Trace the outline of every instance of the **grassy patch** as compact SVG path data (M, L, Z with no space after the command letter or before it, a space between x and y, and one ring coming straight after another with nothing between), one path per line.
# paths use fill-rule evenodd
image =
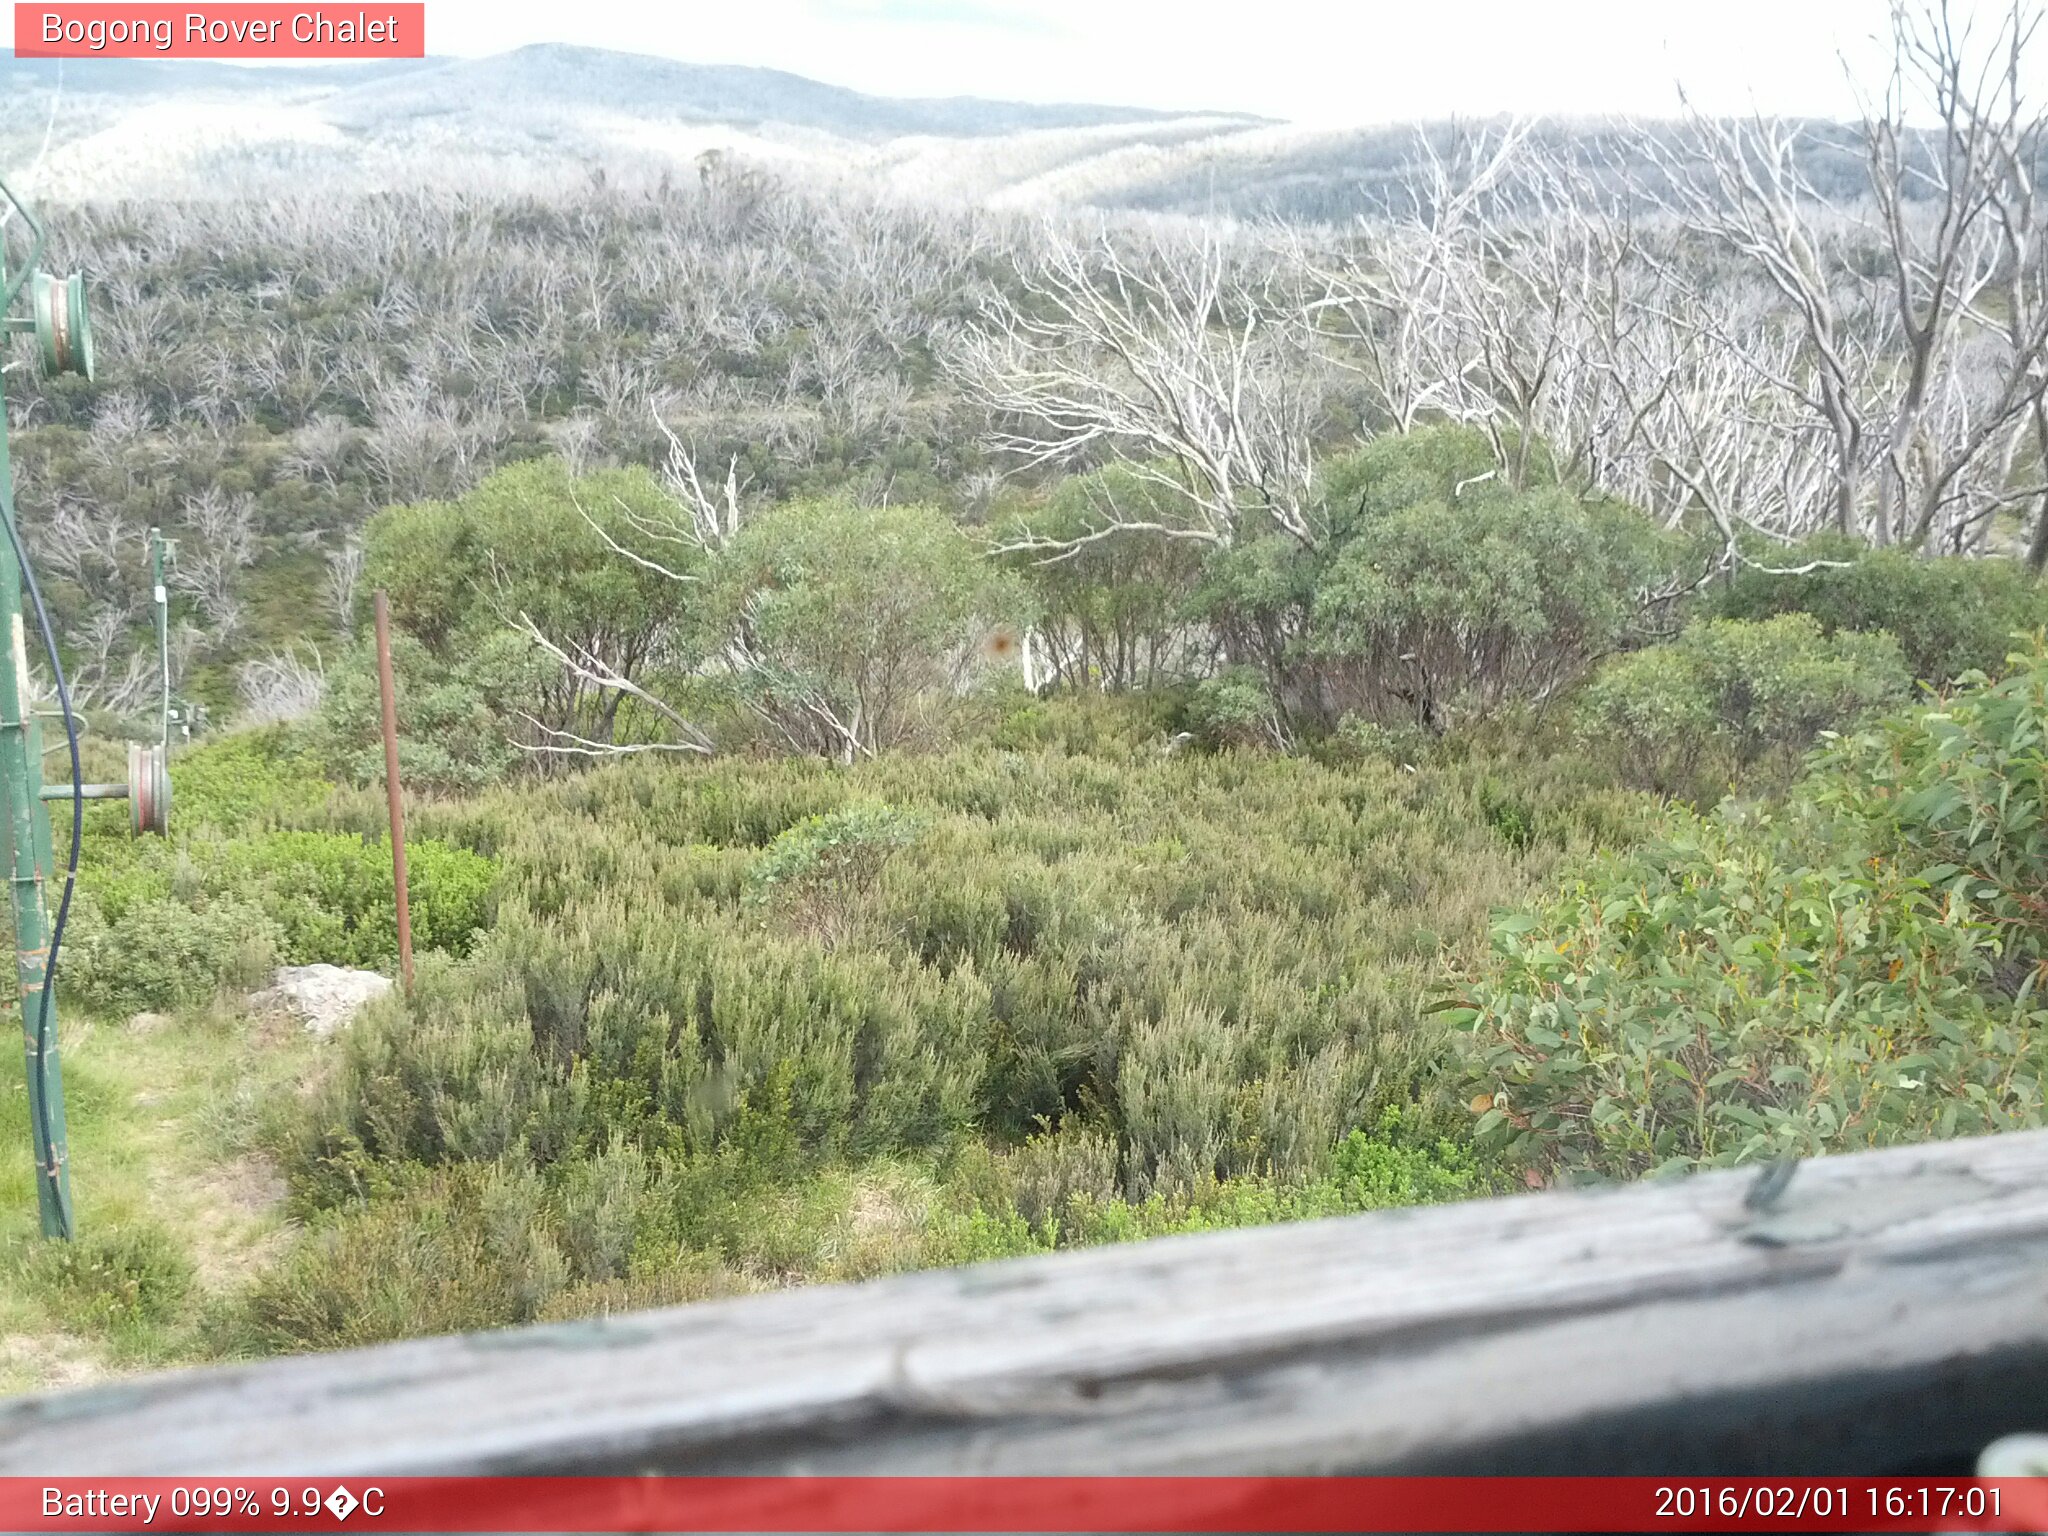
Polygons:
M199 1011L141 1030L91 1021L65 1024L63 1054L79 1241L67 1246L45 1242L39 1235L30 1161L26 1090L17 1073L0 1088L0 1392L72 1384L124 1370L210 1358L221 1351L214 1320L232 1309L246 1278L274 1258L283 1238L282 1183L262 1150L260 1128L272 1105L291 1100L309 1065L313 1046L293 1031L269 1031L233 1014Z

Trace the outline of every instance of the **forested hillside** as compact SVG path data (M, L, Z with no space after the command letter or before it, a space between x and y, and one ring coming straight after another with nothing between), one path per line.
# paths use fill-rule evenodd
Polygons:
M479 1327L1225 1224L1281 1220L2042 1123L2043 731L2048 728L2048 263L2034 185L2041 126L1995 79L1958 101L1953 38L1909 31L1888 113L1925 88L1948 114L1852 124L1496 125L1415 133L1370 218L1189 219L1093 208L1031 218L801 179L728 154L663 180L589 175L566 187L100 204L48 210L64 262L99 275L99 383L6 377L22 516L102 758L156 703L143 530L173 534L174 687L210 704L212 725L176 755L173 835L137 843L96 807L63 965L82 1241L36 1245L27 1165L0 1162L0 1383ZM320 1041L245 1001L278 963L392 967L396 947L366 606L391 600L420 979ZM0 1100L0 1145L28 1144L19 1086Z

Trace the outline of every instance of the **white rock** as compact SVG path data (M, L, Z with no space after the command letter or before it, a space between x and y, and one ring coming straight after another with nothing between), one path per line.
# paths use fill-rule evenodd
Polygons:
M248 995L251 1008L288 1011L300 1019L309 1033L324 1038L351 1021L366 1003L392 990L392 980L376 972L318 964L295 967L280 967L274 974L272 987Z

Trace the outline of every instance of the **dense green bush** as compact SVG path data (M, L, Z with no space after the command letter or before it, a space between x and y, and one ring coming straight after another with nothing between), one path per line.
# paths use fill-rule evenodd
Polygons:
M1053 1249L1443 1202L1495 1191L1498 1182L1467 1144L1420 1129L1391 1106L1371 1129L1354 1129L1337 1146L1324 1173L1303 1183L1248 1176L1203 1180L1134 1200L1122 1199L1114 1186L1114 1140L1074 1123L1043 1132L1009 1153L983 1154L972 1168L956 1170L954 1188L967 1197L963 1206L937 1212L926 1240L940 1261L961 1262Z
M1572 683L1630 632L1640 613L1641 593L1658 575L1658 542L1649 523L1628 509L1581 502L1557 489L1513 495L1491 491L1490 483L1449 500L1417 502L1361 522L1317 585L1309 649L1341 667L1360 690L1360 706L1379 717L1440 729L1457 716L1491 713L1511 703L1544 701Z
M231 838L195 851L204 859L203 887L255 895L281 930L280 958L291 965L317 962L358 967L386 966L398 956L390 845L343 834L314 831L281 831L250 838ZM487 918L493 867L488 858L429 839L413 839L407 843L409 909L416 948L464 953Z
M124 1016L143 1010L164 1010L207 1002L223 987L250 987L263 983L283 944L279 927L257 902L229 897L159 896L125 900L111 916L87 889L75 899L61 955L60 984L95 1013Z
M1639 631L1689 558L1689 550L1632 510L1535 479L1521 490L1502 483L1488 438L1476 429L1444 426L1384 437L1326 464L1317 490L1327 535L1313 548L1281 536L1251 538L1210 563L1198 601L1234 660L1260 667L1287 723L1331 728L1345 715L1439 731L1451 723L1547 700L1579 679L1597 659Z
M169 845L155 843L139 846L127 860L96 869L78 899L64 953L64 979L91 1008L112 1012L173 1008L204 1001L222 986L255 986L274 963L382 967L396 958L393 882L388 846L342 833L278 830L234 838L202 827ZM463 953L487 919L494 867L489 860L467 850L420 837L408 843L410 904L416 947Z
M752 901L826 901L841 893L852 895L872 884L889 852L910 842L920 829L918 819L886 804L849 805L828 813L805 818L778 835L751 864L746 874L746 890Z
M2048 736L2048 649L2039 637L2009 661L2010 675L1998 681L1965 675L1956 694L1940 706L1903 712L1833 746L1823 757L1809 793L1815 801L1887 857L1897 860L1959 910L1967 906L1991 926L2002 984L2015 988L2048 954Z
M354 1202L320 1219L281 1262L258 1279L245 1302L245 1327L254 1346L265 1351L340 1348L399 1338L501 1326L536 1319L543 1304L570 1281L571 1271L544 1203L539 1179L530 1172L474 1164L417 1176L381 1199Z
M507 627L481 634L452 657L437 656L407 633L393 634L392 649L401 778L411 790L470 791L501 781L524 759L521 713L557 680L559 665ZM366 636L342 652L327 672L326 691L312 734L324 766L341 779L358 784L380 784L384 773L380 689L373 641Z
M1188 722L1199 736L1215 746L1270 747L1286 745L1286 729L1277 703L1261 673L1254 667L1236 664L1197 684L1186 708Z
M184 1247L159 1225L143 1222L84 1231L72 1242L43 1244L35 1266L43 1283L59 1294L68 1310L92 1326L118 1332L160 1324L171 1318L194 1287L194 1266Z
M903 1158L943 1161L980 1143L1080 1147L1076 1188L1180 1214L1210 1185L1283 1191L1328 1177L1347 1135L1428 1089L1444 1036L1416 1010L1446 951L1467 952L1492 905L1514 901L1589 834L1571 821L1565 788L1520 783L1518 768L1352 761L1339 768L1264 753L1162 753L1154 736L1093 756L1067 752L1051 730L1031 753L976 746L934 756L890 755L842 769L799 759L681 765L643 760L474 802L459 814L499 861L497 920L463 964L423 963L413 1000L369 1011L341 1043L337 1071L308 1108L285 1156L306 1210L357 1200L383 1169L511 1160L556 1181L594 1154L644 1158L646 1199L680 1214L663 1242L779 1273L823 1221L780 1175L750 1208L797 1202L775 1224L782 1237L744 1251L706 1190L751 1188L742 1165L761 1159L832 1171ZM1510 840L1480 810L1484 794L1526 798L1534 836ZM1010 1222L999 1199L940 1243L996 1244ZM587 1283L624 1285L614 1262Z
M304 826L324 815L333 791L293 732L272 729L219 738L173 756L174 818L169 839L134 839L111 823L93 826L59 966L60 984L95 1011L122 1014L195 1005L222 989L258 986L277 962L382 967L397 957L393 886L388 844L359 835ZM462 954L489 920L495 868L490 860L464 847L417 835L408 844L411 912L416 947Z
M1061 693L1042 697L990 687L978 698L991 711L983 734L990 745L1004 751L1034 753L1051 749L1065 754L1120 759L1145 750L1158 750L1183 725L1187 689L1157 690L1134 694Z
M974 669L984 639L995 632L1014 640L1029 615L1028 599L1018 581L990 564L955 523L933 508L908 504L871 508L841 503L789 503L757 516L719 557L715 610L720 633L734 636L750 663L735 675L734 686L783 743L800 751L843 760L913 740Z
M1449 1011L1471 1031L1469 1057L1481 1142L1548 1171L1616 1176L1787 1153L1804 1154L2042 1123L2048 1016L2035 996L2041 937L2040 747L2048 720L2048 656L2036 651L2006 683L1971 682L1946 708L1911 708L1830 749L1784 810L1769 814L1728 804L1706 819L1676 812L1661 841L1596 863L1555 905L1497 923L1498 969Z
M319 812L333 790L304 734L290 727L273 726L213 737L193 748L179 750L173 755L174 831L193 825L252 830L286 824Z
M1023 578L1037 604L1037 635L1045 650L1039 661L1063 685L1117 691L1157 686L1183 676L1213 648L1189 613L1202 570L1204 546L1190 539L1165 537L1151 531L1105 532L1117 523L1175 527L1184 517L1185 499L1172 489L1165 470L1153 472L1119 466L1059 481L1041 504L998 528L998 544L1017 548L1003 560Z
M1741 567L1713 598L1713 610L1723 617L1754 620L1795 612L1811 614L1829 634L1845 630L1886 630L1899 641L1912 674L1941 688L1970 671L1999 672L2016 635L2048 626L2048 592L2019 561L1998 558L1926 557L1895 549L1870 550L1836 536L1825 536L1789 550L1760 551L1760 564L1783 569L1820 561L1835 562L1795 576Z
M1606 665L1583 695L1579 714L1586 744L1607 754L1623 780L1663 792L1686 791L1712 799L1737 776L1762 767L1787 778L1801 755L1825 732L1845 730L1880 707L1901 702L1909 693L1910 677L1896 641L1889 634L1843 630L1827 636L1806 613L1790 613L1766 621L1708 620L1690 625L1675 641L1620 657Z
M696 659L701 620L696 599L707 551L674 537L682 516L651 475L637 469L576 474L552 457L499 470L456 501L389 507L366 526L362 591L388 589L395 628L394 666L399 682L402 768L423 787L472 788L501 776L521 755L513 743L535 745L557 730L599 742L636 738L645 710L624 688L599 685L548 655L524 631L529 624L572 657L592 657L630 683L662 668L685 668ZM381 772L378 695L373 657L366 636L337 664L322 712L326 756L337 772L364 782ZM660 549L659 571L617 552L652 543Z

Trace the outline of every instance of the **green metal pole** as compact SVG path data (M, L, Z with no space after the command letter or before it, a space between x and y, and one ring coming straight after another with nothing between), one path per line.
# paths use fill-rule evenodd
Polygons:
M48 918L44 887L45 872L50 868L50 824L40 796L40 732L32 718L21 575L10 541L0 536L0 631L10 652L0 672L0 827L4 827L4 858L9 877L17 954L17 1013L22 1025L41 1229L44 1237L70 1239L73 1227L62 1083L53 999L46 1037L38 1041L48 956ZM15 513L4 394L0 391L0 515L13 525Z
M164 573L164 542L159 528L152 527L149 532L152 579L152 595L155 612L159 655L161 692L160 744L168 751L171 706L167 592Z

